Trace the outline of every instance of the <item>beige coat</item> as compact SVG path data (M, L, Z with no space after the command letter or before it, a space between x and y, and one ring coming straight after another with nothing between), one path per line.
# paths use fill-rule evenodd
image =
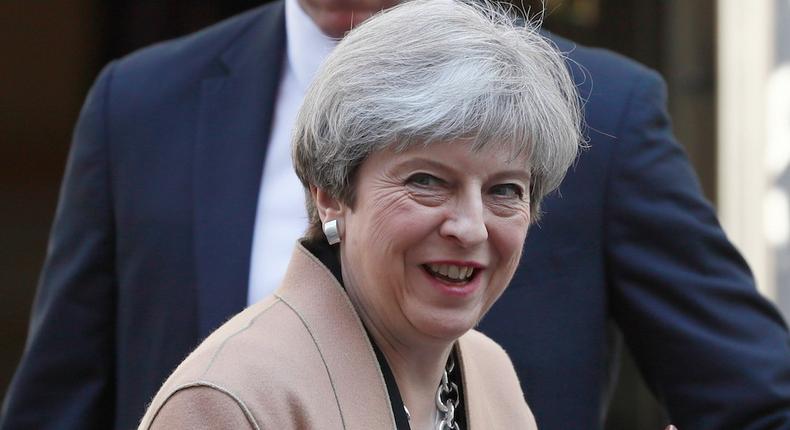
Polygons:
M272 295L235 316L208 337L171 375L156 395L142 420L139 429L388 429L395 429L395 422L383 376L365 330L344 290L327 268L299 243L295 250L281 288ZM535 421L525 401L510 360L499 346L479 332L471 331L458 340L459 366L463 379L469 430L536 429Z

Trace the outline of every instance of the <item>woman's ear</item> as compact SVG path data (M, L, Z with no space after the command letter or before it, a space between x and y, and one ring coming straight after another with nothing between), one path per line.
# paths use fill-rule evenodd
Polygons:
M310 190L311 195L322 224L332 220L342 220L345 213L345 205L329 193L322 189L315 186L311 185Z

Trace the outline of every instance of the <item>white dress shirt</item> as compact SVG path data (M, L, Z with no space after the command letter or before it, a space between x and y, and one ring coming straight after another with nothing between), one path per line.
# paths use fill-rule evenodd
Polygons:
M302 237L307 227L307 217L304 202L304 189L293 169L291 154L291 141L292 129L306 90L321 64L338 42L325 36L298 4L296 0L285 0L286 39L287 49L272 121L272 129L269 141L258 200L251 255L251 264L247 302L252 304L274 291L278 286L283 276L296 240Z

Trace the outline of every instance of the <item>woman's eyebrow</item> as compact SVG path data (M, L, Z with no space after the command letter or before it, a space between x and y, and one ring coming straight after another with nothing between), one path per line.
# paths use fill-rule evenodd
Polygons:
M531 175L529 171L520 169L511 169L497 172L491 175L490 174L490 179L507 178L514 178L528 183L531 179Z
M433 167L438 169L447 170L452 170L451 166L445 163L436 160L431 158L421 157L414 157L403 161L396 164L396 167L400 168L419 167Z
M433 168L438 170L455 172L461 170L450 164L445 163L432 158L422 157L415 157L403 161L396 164L395 168L399 170L411 168ZM508 169L494 172L487 176L487 180L495 180L501 178L514 178L523 181L527 183L531 180L531 176L529 170L517 169Z

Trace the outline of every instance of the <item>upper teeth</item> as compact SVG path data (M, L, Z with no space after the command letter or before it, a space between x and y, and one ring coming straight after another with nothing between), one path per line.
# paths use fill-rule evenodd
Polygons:
M429 264L428 266L431 271L435 273L438 273L449 278L457 280L464 280L468 278L472 275L474 268L469 266L463 266L443 264Z

